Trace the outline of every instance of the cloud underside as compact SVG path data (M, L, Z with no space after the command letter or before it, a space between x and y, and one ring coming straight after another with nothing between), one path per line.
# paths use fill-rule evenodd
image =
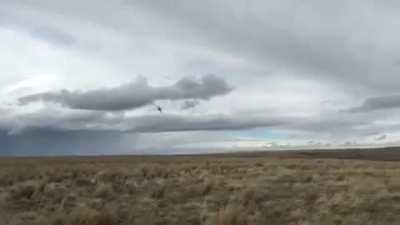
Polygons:
M246 114L216 115L186 116L172 114L141 116L126 116L118 114L99 112L79 112L73 111L69 113L53 111L21 116L14 120L0 121L0 140L4 148L0 153L5 154L89 154L138 153L160 151L157 153L172 153L177 146L185 142L191 143L190 139L183 141L176 137L181 137L186 139L188 134L193 138L205 132L212 137L220 133L226 134L226 131L242 131L260 128L275 131L280 131L304 135L321 136L328 135L332 137L345 137L356 132L360 137L367 136L372 136L378 141L384 141L387 136L378 133L398 129L400 125L386 126L377 126L373 124L344 117L340 118L282 117L252 115ZM164 143L160 141L173 133L177 134L175 138ZM147 142L144 146L139 144L144 137ZM161 136L153 136L158 133Z
M393 95L389 96L385 96L373 97L365 99L361 106L351 108L346 111L356 113L361 112L369 112L383 110L400 108L400 95Z
M245 130L263 127L277 127L288 121L280 118L260 117L246 117L238 115L225 115L191 116L173 115L165 114L161 115L128 117L121 115L110 115L110 113L96 112L73 112L69 113L53 111L21 116L12 121L0 121L0 141L3 147L0 154L11 154L15 155L22 154L32 155L49 154L97 154L132 153L139 151L147 153L154 153L158 150L160 154L174 152L175 145L186 141L190 143L190 140L173 141L174 145L163 144L157 139L151 139L146 137L159 133L159 138L163 138L171 133L178 133L183 137L189 133ZM143 137L148 139L143 148L137 142L138 137L141 141ZM194 139L199 134L193 134ZM154 147L146 147L147 144Z
M170 86L155 87L149 86L147 81L144 77L140 77L134 82L111 88L106 88L81 92L77 91L73 92L68 90L63 90L59 92L48 92L25 96L19 99L20 104L25 105L34 102L43 101L57 103L72 109L79 109L101 111L116 111L134 109L142 107L151 104L155 101L160 100L183 100L187 99L196 100L208 100L214 97L228 94L234 89L228 85L226 81L213 75L206 75L197 80L189 78L184 78L178 81L174 84ZM196 102L186 102L191 104L186 104L184 108L194 107Z
M44 110L28 114L23 114L16 116L5 117L0 119L0 130L4 131L11 136L16 136L37 130L52 130L62 132L82 131L126 133L157 133L203 131L228 131L249 130L259 128L267 128L273 130L285 130L291 132L299 132L322 135L328 135L334 137L344 137L348 135L356 133L361 136L370 135L376 135L385 130L396 130L399 126L395 124L389 126L374 124L374 119L370 118L371 121L367 121L369 117L360 118L343 114L320 116L280 116L264 114L263 115L250 113L218 114L185 115L168 113L148 115L138 115L134 116L119 113L92 111L68 110L66 111L61 109L55 110L44 109Z
M51 111L49 112L39 112L34 114L24 115L0 123L0 128L8 130L8 135L18 135L25 132L39 129L43 129L65 131L81 130L92 131L109 131L125 133L147 133L170 132L195 131L241 130L262 127L272 127L282 125L288 122L289 118L280 118L267 116L263 117L257 116L235 115L207 115L187 116L176 114L145 115L139 116L128 116L117 114L98 112L73 112L67 113L59 111Z
M30 31L30 35L34 38L42 39L49 42L50 43L54 44L68 47L74 45L77 41L77 39L73 36L69 34L63 32L57 29L50 27L45 27L41 26L43 27L38 27Z
M186 116L174 114L131 116L115 113L92 111L56 111L46 110L38 113L21 115L15 118L0 119L0 140L3 147L0 154L25 154L30 155L53 154L103 154L126 153L175 153L181 144L195 142L199 135L208 134L207 138L201 142L216 142L223 140L224 136L234 131L245 131L255 129L265 129L273 131L287 131L299 134L327 134L335 136L345 136L356 131L361 135L376 135L377 129L365 123L349 119L333 118L276 117L271 115L229 114ZM168 138L172 134L176 134L174 138ZM358 126L366 126L359 130ZM184 150L191 150L186 146ZM227 139L232 141L232 137Z

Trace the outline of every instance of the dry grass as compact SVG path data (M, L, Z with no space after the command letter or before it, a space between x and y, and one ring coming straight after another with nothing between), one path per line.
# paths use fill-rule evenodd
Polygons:
M248 223L247 213L246 213L244 208L240 206L236 205L231 205L219 210L216 215L213 222L214 225L247 225Z
M171 224L192 225L311 225L315 224L334 225L398 224L400 220L400 164L393 162L383 162L327 159L277 159L257 157L252 158L206 157L179 157L175 158L145 157L116 157L110 158L42 159L0 159L0 225L167 225Z

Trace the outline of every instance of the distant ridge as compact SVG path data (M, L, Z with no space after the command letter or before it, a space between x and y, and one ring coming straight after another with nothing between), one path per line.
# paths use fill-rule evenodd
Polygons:
M165 160L170 160L190 158L244 158L242 159L251 158L270 158L289 159L293 158L304 159L342 159L361 160L384 161L400 161L400 146L393 146L395 147L371 148L362 148L340 149L329 149L307 150L275 150L263 151L242 151L221 153L199 154L159 155L150 154L148 155L144 154L140 155L91 155L49 156L26 156L14 157L10 156L0 157L3 161L6 160L24 159L39 160L46 159L51 161L56 160L93 161L93 160L106 162L110 160L119 160L123 161L134 160L153 160L155 159L164 161Z

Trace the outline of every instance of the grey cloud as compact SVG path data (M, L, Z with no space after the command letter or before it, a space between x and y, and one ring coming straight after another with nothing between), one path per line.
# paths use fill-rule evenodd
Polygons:
M0 150L0 156L21 156L66 155L91 155L144 154L201 153L207 153L211 148L187 146L189 145L222 141L230 141L229 137L221 133L185 132L184 134L174 133L148 133L144 134L130 133L125 133L110 131L86 131L78 130L64 131L48 129L35 129L16 135L9 136L5 131L0 131L0 143L2 143Z
M250 129L260 127L274 127L286 124L288 119L260 117L250 117L238 115L181 116L177 115L163 115L126 117L122 114L112 114L99 112L79 113L63 113L47 110L33 114L21 115L14 119L11 127L7 126L0 127L0 142L3 146L0 150L0 155L58 155L81 154L100 154L145 153L150 154L155 151L159 153L170 153L177 150L174 145L185 143L185 141L169 145L162 150L153 146L160 146L148 140L144 142L136 139L140 136L157 134L161 135L184 131L186 135L190 131L214 131ZM190 151L189 147L181 150Z
M27 131L38 129L49 129L63 131L79 130L94 131L105 131L127 133L156 133L198 131L216 131L245 130L259 128L270 128L276 130L285 130L293 132L305 132L310 134L327 135L331 137L343 137L356 134L360 136L374 135L385 130L394 130L398 128L398 125L387 126L375 125L373 117L359 117L347 116L343 114L325 116L301 117L285 117L251 114L223 114L201 115L158 114L150 115L128 116L121 114L98 112L77 112L63 113L55 111L45 111L34 114L30 114L18 117L13 127L9 130L9 134L18 135Z
M25 132L37 129L48 129L62 131L82 130L89 131L108 131L126 133L158 133L169 132L200 131L245 130L257 128L270 128L276 130L280 130L294 132L305 132L310 134L327 135L334 137L343 137L356 134L362 136L375 135L386 130L396 130L399 125L383 126L373 122L378 118L367 115L360 117L355 115L339 114L321 116L303 117L281 117L273 115L265 115L257 113L237 114L184 115L174 114L158 114L148 115L128 116L122 113L110 113L98 111L65 111L44 109L35 113L24 114L6 118L0 121L0 127L3 123L3 128L8 128L8 135L19 135Z
M288 118L266 117L255 116L235 115L218 115L190 116L168 115L162 116L143 116L126 119L122 124L121 129L131 132L167 132L190 131L206 131L229 130L239 130L250 129L260 127L273 127L283 125L287 123L292 119Z
M48 109L44 109L33 113L28 113L11 116L5 121L0 120L0 127L7 131L8 135L12 136L38 129L46 129L63 131L72 130L100 131L105 130L104 127L111 124L120 123L123 118L119 115L101 112L92 112L82 111L74 112Z
M201 132L239 130L246 130L258 128L269 128L275 130L286 130L298 132L306 132L316 135L331 135L335 137L345 137L350 134L371 135L382 131L382 127L375 127L372 122L366 122L362 120L346 119L339 117L330 118L326 117L317 118L313 117L300 118L251 115L246 114L186 116L173 114L129 116L119 113L91 112L73 111L67 113L59 111L45 110L39 112L20 115L12 120L13 126L6 126L0 127L0 142L5 148L0 154L91 154L116 153L106 149L116 149L117 153L133 151L140 151L136 138L139 136L156 134L161 135L182 132ZM142 142L142 146L154 146ZM171 144L168 148L173 149L175 145ZM154 151L150 148L142 151ZM397 130L398 126L392 128ZM131 137L135 138L130 141Z
M101 112L67 111L46 108L32 113L20 113L0 118L0 142L2 147L0 149L0 155L59 155L82 154L113 154L130 153L135 152L135 145L138 135L135 133L125 133L117 130L105 129L106 126L119 123L122 118L121 115Z
M373 123L376 118L367 116L367 115L360 117L360 116L349 114L336 113L334 114L328 114L309 117L299 119L294 122L282 127L282 129L289 131L293 131L307 134L315 136L323 137L331 139L343 139L349 136L355 137L356 135L358 138L362 137L375 134L381 131L382 127L376 126Z
M396 21L398 14L393 3L386 1L377 2L370 0L363 1L355 0L341 0L327 3L316 0L304 2L294 2L290 0L276 1L255 1L249 2L242 0L237 1L233 4L225 0L207 0L199 2L187 2L183 0L173 0L169 1L155 0L144 1L136 0L116 1L100 1L89 1L82 3L71 1L64 3L49 1L34 4L27 1L15 1L8 3L20 8L28 6L40 11L60 12L72 18L97 24L130 35L148 35L154 40L170 41L181 47L182 42L194 49L206 47L263 66L271 67L275 65L298 76L338 82L343 86L350 84L354 90L354 85L381 90L394 89L400 80L397 74L400 68L392 62L400 60L398 39L400 38L400 33L396 32L396 25L391 21ZM115 13L106 18L101 17L112 8ZM133 13L117 13L128 9L123 3L128 4ZM86 8L94 4L99 5L87 12ZM147 17L139 22L135 15Z
M261 64L276 64L287 70L317 79L326 79L339 82L343 85L353 81L365 86L382 89L390 87L395 88L399 80L398 76L399 68L390 63L400 57L399 53L400 46L397 41L400 33L394 32L395 27L391 20L397 17L396 12L391 10L393 6L385 2L365 1L337 1L328 3L319 1L295 2L288 0L277 3L273 1L240 1L231 4L223 0L214 1L210 0L194 3L181 0L166 1L158 0L145 1L131 0L130 3L134 8L141 7L159 16L172 26L186 27L183 29L170 29L178 32L184 29L183 33L174 34L178 37L183 35L197 44L206 45L223 50L227 53Z
M318 113L306 118L282 118L247 115L207 115L204 111L195 116L187 116L167 114L130 117L105 113L110 110L115 111L138 108L158 100L179 100L183 109L194 106L185 102L205 100L228 93L232 88L222 79L195 80L186 78L170 86L153 87L142 80L112 88L105 88L88 91L73 91L69 90L42 93L23 97L19 101L23 105L38 101L55 102L66 107L59 112L52 111L29 114L9 113L6 119L0 117L0 127L5 127L6 134L17 143L24 139L17 139L24 136L28 141L36 129L44 139L32 139L40 142L52 136L45 132L68 133L90 132L114 135L119 134L156 133L162 136L168 132L192 131L243 130L261 127L270 127L274 131L280 129L314 135L310 139L317 140L319 136L340 137L340 141L365 136L372 138L383 133L398 132L400 126L394 116L388 119L386 110L400 107L400 96L391 95L399 84L400 34L397 30L399 4L394 1L350 0L327 1L311 0L306 2L289 0L275 1L251 1L239 0L234 3L224 0L206 0L199 2L177 0L165 1L159 0L83 1L67 1L61 2L46 0L38 2L17 0L5 2L13 7L0 7L0 14L10 23L32 36L58 45L69 46L87 40L104 47L107 51L96 51L96 56L83 50L77 54L92 57L83 64L98 60L102 63L107 59L107 68L118 68L118 74L148 73L147 66L137 69L144 64L149 64L149 70L157 70L156 74L169 73L182 74L204 72L233 75L228 78L242 89L245 100L250 90L256 92L273 91L260 88L271 76L287 76L290 83L306 79L320 83L322 87L332 87L332 92L343 94L348 101L342 102L331 96L319 96L330 93L310 90L309 97L330 98L332 102L323 102L324 111L309 109ZM360 106L351 108L348 112L375 112L371 113L346 113L328 114L327 110L351 103L361 96L384 96L366 99ZM66 108L96 110L89 113L73 112ZM161 65L152 61L164 61L171 66L166 69L154 65ZM243 107L243 100L239 100L233 111ZM70 68L60 68L61 73L69 74ZM88 71L86 67L82 69L71 67L72 71ZM221 107L225 108L230 101L221 101ZM146 60L140 61L140 56L148 54ZM285 101L290 97L278 95ZM79 34L79 39L74 38L71 34ZM33 70L26 68L27 72L36 71L34 65ZM297 106L293 106L292 112L296 113ZM128 8L121 2L129 2ZM259 100L254 105L264 104ZM263 71L274 71L272 75ZM279 100L274 106L281 106ZM50 74L54 71L50 64ZM77 77L84 75L77 73Z
M181 106L181 109L183 110L192 109L190 108L194 108L201 103L199 102L201 101L196 100L187 100L183 102Z
M382 135L380 136L375 138L376 141L382 141L387 139L387 135Z
M17 135L10 135L5 131L0 130L0 142L1 144L0 155L54 155L68 155L105 154L112 154L135 153L135 144L138 137L136 134L121 134L120 132L100 131L85 131L77 130L67 131L55 130L44 128L30 130Z
M71 46L77 43L77 39L73 36L67 33L57 29L50 27L45 27L41 26L43 27L37 27L30 31L30 35L35 38L42 39L54 44L67 46Z
M263 127L277 127L293 123L302 119L289 117L277 117L272 115L268 115L232 114L218 114L186 115L162 113L164 114L155 113L151 115L138 115L134 116L116 112L89 111L79 110L70 110L47 107L30 113L9 114L4 117L0 118L0 130L6 131L9 136L16 136L36 130L73 131L87 131L131 133L156 133L171 132L194 131L242 130Z
M41 17L37 10L28 10L31 8L24 6L20 5L16 2L10 4L10 2L4 2L4 7L0 9L0 27L4 27L11 30L25 33L35 39L42 40L54 45L58 45L62 46L69 47L78 43L78 38L70 32L63 22L54 23L54 21L48 21L52 17L48 17L45 19ZM16 3L18 4L13 7L9 7Z
M152 115L132 116L126 116L122 114L113 114L97 112L73 113L65 114L49 111L51 112L40 112L33 114L21 115L14 119L14 123L8 131L8 135L17 135L37 129L48 129L62 131L78 130L95 131L113 131L125 133L152 133L169 132L192 131L207 131L230 130L237 130L250 129L260 127L270 127L282 125L291 121L291 118L264 117L257 116L237 115L214 115L192 116L185 116L173 114Z
M309 118L294 124L293 128L301 130L306 130L314 132L338 133L343 133L350 128L360 127L361 126L367 125L370 123L360 119L357 120L353 118L349 119L337 117L333 118Z
M400 123L395 114L393 115L389 115L383 111L382 112L358 114L354 113L342 113L328 114L304 118L299 121L282 126L282 129L289 131L294 131L320 137L323 137L340 142L349 138L353 138L361 140L366 139L370 140L370 138L376 137L385 132L386 136L391 133L397 133L400 127Z
M361 106L351 108L345 111L355 113L362 112L368 112L387 109L399 108L400 106L400 95L389 95L391 96L386 96L372 97L365 100L361 105Z
M133 109L141 107L152 103L158 100L202 99L207 100L217 96L224 95L234 90L228 85L226 81L213 75L206 75L197 80L187 77L182 79L170 86L153 87L148 85L147 80L142 77L138 78L136 82L134 82L111 88L106 88L88 91L73 91L63 90L59 92L49 92L31 95L20 98L19 101L22 105L38 101L44 101L58 103L66 107L74 109L79 109L105 111L115 111Z

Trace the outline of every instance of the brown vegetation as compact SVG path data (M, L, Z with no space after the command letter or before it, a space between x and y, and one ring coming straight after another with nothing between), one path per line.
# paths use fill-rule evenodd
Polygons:
M285 224L302 225L322 224L333 225L397 224L400 219L400 165L395 162L385 162L327 159L312 159L302 158L292 159L260 157L205 157L137 157L29 159L0 159L0 225L170 225L281 225Z

